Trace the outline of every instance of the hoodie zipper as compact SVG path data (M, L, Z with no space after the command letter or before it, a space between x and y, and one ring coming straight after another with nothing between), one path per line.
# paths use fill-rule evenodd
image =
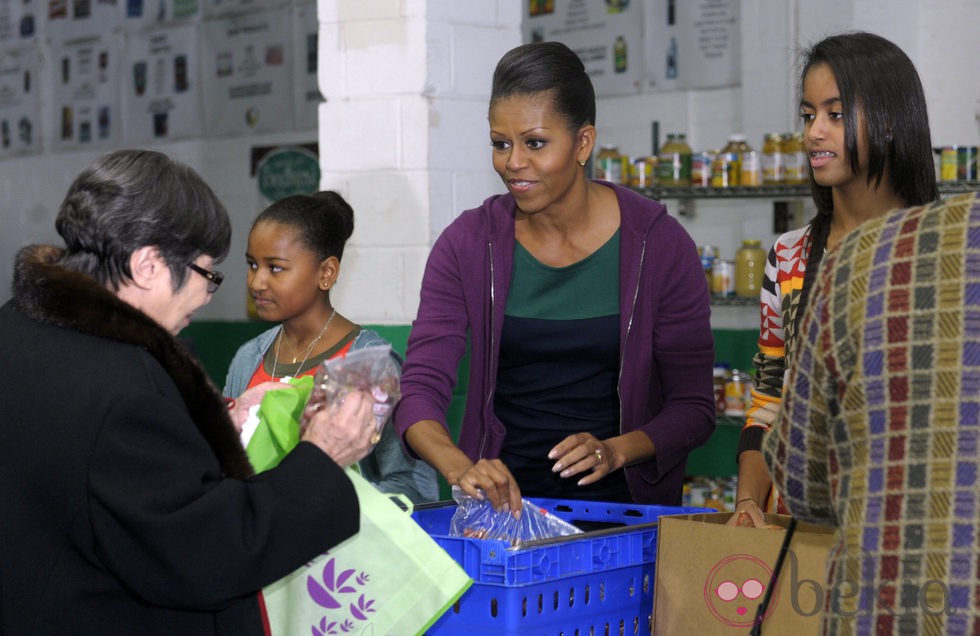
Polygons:
M639 290L644 258L645 258L646 240L642 241L637 273L637 279L630 307L629 317L626 328L626 333L623 339L624 347L624 351L630 332L633 320ZM617 381L617 394L619 398L619 433L623 435L623 406L621 388L621 384L625 355L621 353L620 357L619 370Z
M485 372L484 386L487 397L484 407L484 415L485 423L478 458L483 458L489 435L489 410L493 395L492 369L493 365L493 352L495 348L494 326L495 306L495 278L492 240L487 242L490 280L490 314L488 322L489 326L489 346Z

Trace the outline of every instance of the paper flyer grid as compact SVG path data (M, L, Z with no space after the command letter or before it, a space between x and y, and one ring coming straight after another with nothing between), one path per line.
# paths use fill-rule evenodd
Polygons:
M81 42L52 46L48 73L52 88L53 121L47 128L50 132L51 146L58 149L76 149L84 147L117 146L120 140L120 94L119 87L122 35L115 34Z
M39 33L44 32L45 16L44 8L47 6L39 0L0 0L0 47L8 47L36 42Z
M129 39L122 84L124 121L124 138L127 144L141 144L152 141L196 137L203 135L203 118L200 75L197 71L200 62L198 24L187 24L179 27L149 31L138 38Z
M160 27L199 22L202 16L201 4L199 0L124 0L124 23L126 30L134 34L149 29L159 29Z
M59 43L98 37L104 34L115 32L121 28L123 14L118 0L48 0L47 33L53 43Z
M293 49L291 42L287 7L270 11L204 22L203 69L204 98L207 134L216 136L293 129L293 92L290 68Z
M316 129L318 122L318 106L323 99L319 89L317 73L318 67L318 31L319 27L316 4L304 4L292 8L292 40L294 48L293 78L294 96L294 124L297 129Z
M0 157L23 153L39 151L41 145L39 124L40 102L38 81L40 77L41 59L37 46L33 45L17 49L0 51Z

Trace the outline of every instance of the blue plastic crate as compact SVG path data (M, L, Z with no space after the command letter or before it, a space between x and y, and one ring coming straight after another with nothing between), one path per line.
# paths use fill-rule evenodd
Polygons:
M530 499L535 504L577 526L602 527L549 544L512 549L507 542L447 536L456 505L451 502L417 507L412 516L464 569L475 583L429 630L430 635L483 634L565 634L649 634L652 614L657 533L656 521L663 515L715 512L704 508L653 506L572 500Z

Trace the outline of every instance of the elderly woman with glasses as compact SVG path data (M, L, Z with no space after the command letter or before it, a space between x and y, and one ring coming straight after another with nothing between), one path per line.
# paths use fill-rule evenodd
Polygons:
M297 448L274 469L254 476L225 403L200 367L173 338L218 288L223 276L212 268L229 250L231 228L227 213L210 188L190 169L154 151L116 151L98 159L71 184L55 222L65 246L26 246L17 254L12 299L0 308L0 345L8 372L0 387L0 446L5 454L0 466L0 633L263 634L257 591L359 531L359 506L353 487L342 470L370 452L375 425L370 398L357 393L317 413ZM255 403L267 387L259 386L238 401Z

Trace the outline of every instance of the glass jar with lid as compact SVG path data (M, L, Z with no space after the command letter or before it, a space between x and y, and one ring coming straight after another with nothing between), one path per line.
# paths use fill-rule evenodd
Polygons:
M628 183L628 168L624 171L624 163L626 163L627 158L621 155L618 149L615 145L603 145L596 157L596 170L595 174L596 178L619 184L624 184Z
M766 260L766 252L762 249L760 240L754 239L742 240L742 247L736 252L735 269L735 295L743 297L758 297L761 290Z
M784 183L789 184L802 184L806 183L808 178L806 157L804 149L803 136L801 132L795 132L784 136L784 140L782 148L782 155L785 162L784 175Z
M779 133L769 133L765 135L762 153L762 180L764 184L780 184L784 182L785 160L783 154L783 135Z
M659 150L657 168L657 183L662 186L691 186L691 161L692 149L687 143L685 133L669 133L667 141Z

